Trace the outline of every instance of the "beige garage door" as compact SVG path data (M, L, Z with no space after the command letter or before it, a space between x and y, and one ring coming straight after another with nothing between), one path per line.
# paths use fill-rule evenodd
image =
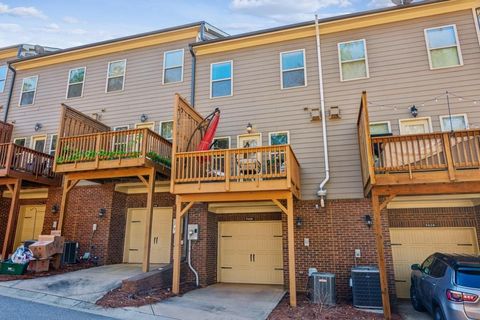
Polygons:
M15 244L15 249L26 240L37 240L39 235L42 233L46 208L45 205L28 205L26 206L21 206L19 212L19 216L16 230L15 239L14 246Z
M170 263L172 227L172 218L173 208L154 208L153 213L152 229L151 252L150 258L152 263ZM129 263L141 263L143 259L145 231L146 215L146 208L133 208L128 210L126 232L124 258L124 262Z
M397 296L400 298L409 298L411 267L412 264L421 263L430 255L436 252L449 253L453 253L478 254L478 245L475 228L391 228L390 231L395 278Z
M241 283L264 284L283 284L283 263L282 240L282 225L281 221L261 221L257 222L219 222L219 239L218 276L219 282Z

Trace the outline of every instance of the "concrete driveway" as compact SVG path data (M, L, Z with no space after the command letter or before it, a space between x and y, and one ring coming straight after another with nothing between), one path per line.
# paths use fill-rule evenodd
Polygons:
M429 313L425 312L419 312L414 310L409 300L403 300L398 302L398 309L399 313L403 320L433 320L433 316L432 318Z
M0 286L5 287L22 290L26 290L54 296L68 298L91 303L95 303L99 299L107 292L121 284L122 280L141 273L141 265L118 264L96 267L47 277L25 280L19 280L4 282L0 282Z

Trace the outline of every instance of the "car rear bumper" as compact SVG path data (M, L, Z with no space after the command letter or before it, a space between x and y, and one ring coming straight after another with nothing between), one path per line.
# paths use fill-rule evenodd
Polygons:
M448 303L443 307L444 314L447 320L474 320L474 318L469 318L465 312L463 303Z

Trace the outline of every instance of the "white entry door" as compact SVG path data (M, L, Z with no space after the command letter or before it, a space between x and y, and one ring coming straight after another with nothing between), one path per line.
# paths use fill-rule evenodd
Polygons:
M430 133L431 131L431 123L430 118L415 118L411 119L405 119L399 120L400 128L400 134L405 135L411 134L415 134Z

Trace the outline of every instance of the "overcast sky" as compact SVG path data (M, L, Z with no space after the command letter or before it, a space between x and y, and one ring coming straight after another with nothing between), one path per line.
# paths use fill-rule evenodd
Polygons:
M204 20L231 34L235 34L313 19L315 12L321 17L357 12L391 5L391 0L149 0L12 0L0 0L0 47L21 43L37 44L63 48L169 27Z

